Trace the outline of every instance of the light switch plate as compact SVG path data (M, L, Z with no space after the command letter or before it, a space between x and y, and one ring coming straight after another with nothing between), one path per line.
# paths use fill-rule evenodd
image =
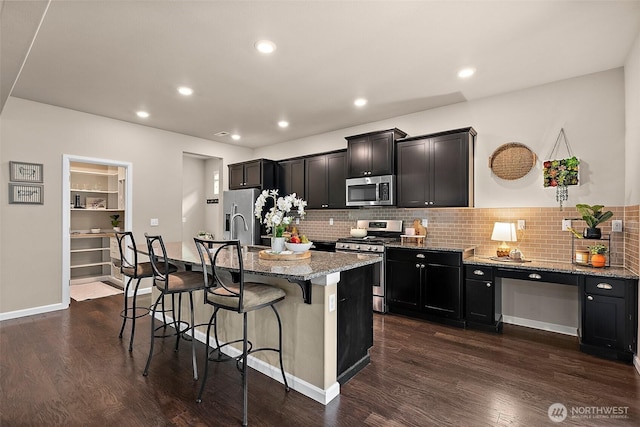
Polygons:
M333 218L330 218L329 221L329 225L333 225Z
M623 230L623 221L621 220L612 220L612 232L622 232Z
M525 228L525 220L517 220L517 229L520 230L524 230Z
M422 226L427 227L428 227L428 220L429 219L425 218L420 222L422 222Z
M150 221L150 226L157 226L159 225L159 221L158 218L151 218Z

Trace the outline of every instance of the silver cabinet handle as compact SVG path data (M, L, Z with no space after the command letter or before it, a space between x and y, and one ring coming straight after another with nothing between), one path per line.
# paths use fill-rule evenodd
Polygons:
M594 300L593 299L593 297L589 295L588 297L587 295L587 299L590 301Z
M487 282L486 285L487 288L489 288L493 285L489 282Z
M425 255L421 253L416 254L416 257L419 258L424 259L425 257Z
M613 286L607 283L599 283L595 286L600 289L610 290L614 287Z
M427 205L430 203L427 201L425 201L424 204Z
M423 269L426 267L425 264L420 264L420 268Z
M416 263L415 267L418 268L420 268L420 264L418 263Z
M429 204L432 205L435 203L432 201L430 201Z
M475 275L482 276L485 274L482 270L474 270L473 272Z
M534 273L530 273L528 277L532 279L541 279L542 277L541 275Z

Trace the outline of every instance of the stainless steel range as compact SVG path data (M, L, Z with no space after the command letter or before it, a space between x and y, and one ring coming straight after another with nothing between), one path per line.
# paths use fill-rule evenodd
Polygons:
M384 263L386 262L385 255L385 244L399 241L402 231L402 220L357 220L357 228L363 228L367 230L367 236L361 238L347 237L338 239L336 245L336 252L344 252L369 254L379 256L383 258L383 262L375 264L372 287L373 287L373 311L384 313L387 312L385 296L386 289Z

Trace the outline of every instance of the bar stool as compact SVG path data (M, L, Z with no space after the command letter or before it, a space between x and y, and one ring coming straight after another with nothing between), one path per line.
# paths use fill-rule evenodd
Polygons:
M132 232L129 231L125 232L115 232L117 242L120 256L120 270L123 276L128 277L124 291L124 307L120 315L123 319L119 337L122 339L127 319L131 319L131 334L130 339L129 352L132 352L132 346L134 338L136 319L148 315L150 308L136 305L137 295L140 283L143 278L153 278L153 272L151 263L147 262L139 263L137 249L134 237ZM132 280L137 280L133 292L133 299L132 306L128 308L129 291ZM177 267L169 263L169 271L177 271ZM132 260L128 255L128 248L132 249Z
M280 366L285 387L285 391L290 391L284 371L282 356L282 324L275 304L284 299L286 294L282 289L261 283L245 282L240 240L220 241L205 240L194 238L204 274L203 279L205 284L204 303L214 306L214 310L208 324L206 336L206 355L204 375L196 402L201 403L206 382L211 354L217 351L218 355L217 361L226 360L222 358L221 348L232 343L242 342L242 354L235 358L237 364L241 363L243 394L243 425L246 426L248 421L247 356L258 351L274 351L278 353ZM269 306L275 314L278 324L278 348L253 348L247 337L247 316L249 312L261 309ZM217 314L220 309L240 313L243 317L243 339L227 342L221 346L218 340L217 325ZM218 259L237 268L237 272L232 275L219 268L216 263ZM209 352L210 334L213 325L215 334L216 348ZM212 276L208 276L208 266L211 266ZM219 246L215 249L209 249L213 246Z
M142 375L147 376L153 354L155 338L163 338L168 335L155 335L154 321L159 303L168 295L172 295L173 326L175 330L176 340L175 352L178 350L180 340L185 332L192 330L191 340L193 373L194 380L198 379L196 356L196 348L194 315L193 292L204 289L203 273L192 271L174 271L170 269L165 246L161 236L151 236L145 233L150 261L152 268L154 286L161 292L151 308L151 341L148 359ZM190 319L189 323L181 320L182 294L189 293ZM175 302L173 297L178 294L178 313L176 318L175 311Z

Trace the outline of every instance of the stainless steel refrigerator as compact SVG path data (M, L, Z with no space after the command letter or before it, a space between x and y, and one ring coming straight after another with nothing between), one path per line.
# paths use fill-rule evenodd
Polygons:
M260 224L258 220L254 215L254 210L255 202L260 192L257 188L226 191L223 192L223 210L224 214L223 235L224 240L240 239L242 245L255 245L260 244Z

